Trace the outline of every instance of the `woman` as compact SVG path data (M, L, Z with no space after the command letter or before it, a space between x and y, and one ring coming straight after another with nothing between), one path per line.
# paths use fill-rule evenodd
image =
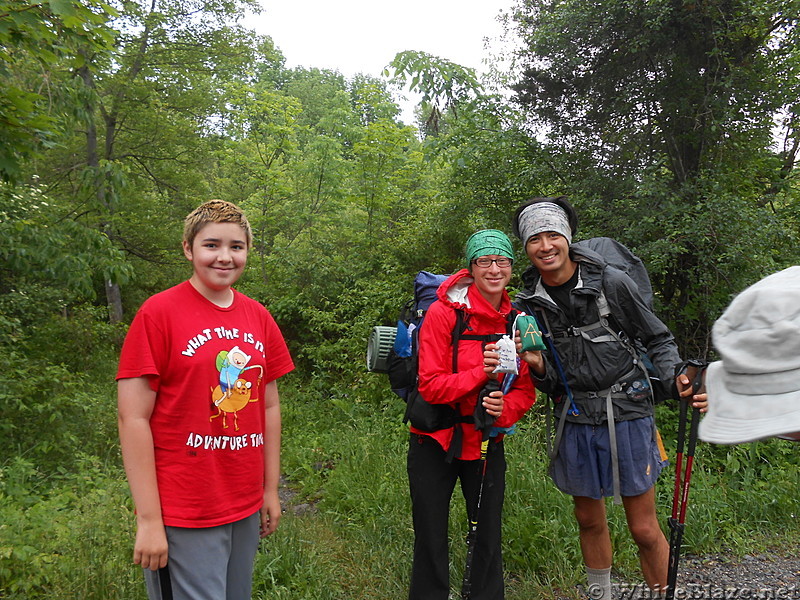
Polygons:
M500 360L493 341L509 331L514 315L506 288L511 276L514 255L509 238L498 230L483 230L472 235L466 243L467 267L449 277L438 289L438 298L429 309L419 333L418 389L426 402L451 405L463 419L455 427L427 433L411 427L408 467L415 536L414 554L409 600L447 600L449 593L448 526L449 506L456 479L460 481L470 520L478 522L469 582L471 597L477 600L496 600L504 597L501 545L501 516L504 494L506 462L504 456L503 435L534 403L535 391L525 363L521 363L519 376L507 394L498 391L486 392L485 387L499 376L493 372ZM480 455L482 431L478 431L472 418L479 401L486 414L495 420L484 471ZM451 347L459 311L465 324L466 334L458 337L457 348ZM483 479L480 509L476 515L477 497ZM453 351L457 351L457 369L453 369ZM490 336L490 343L480 340Z

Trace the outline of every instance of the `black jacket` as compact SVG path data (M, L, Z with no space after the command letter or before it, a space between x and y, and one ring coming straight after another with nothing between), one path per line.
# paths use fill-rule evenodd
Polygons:
M657 375L665 382L674 379L674 369L681 361L673 336L666 326L646 304L633 280L625 273L605 263L600 255L588 249L570 247L570 257L578 263L579 281L570 294L574 322L570 320L549 296L541 281L540 273L532 266L523 273L524 290L515 297L515 306L529 314L536 314L542 324L551 330L555 346L565 370L565 375L581 414L577 417L567 417L570 421L596 424L606 421L605 394L613 385L644 378L630 352L617 340L594 343L579 335L570 335L571 328L591 325L599 322L599 313L596 300L602 288L611 312L610 325L616 331L620 329L629 340L638 340L652 361ZM614 399L615 422L653 415L652 401L630 400L624 393L616 393ZM552 356L545 351L546 371L544 377L535 379L536 387L555 399L563 395L565 391ZM558 417L561 413L561 405L554 409Z

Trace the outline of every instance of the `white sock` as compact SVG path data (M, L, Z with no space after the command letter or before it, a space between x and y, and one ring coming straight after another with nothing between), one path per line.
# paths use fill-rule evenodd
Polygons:
M594 569L586 567L589 596L590 600L612 600L610 572L611 574L611 567L600 569Z

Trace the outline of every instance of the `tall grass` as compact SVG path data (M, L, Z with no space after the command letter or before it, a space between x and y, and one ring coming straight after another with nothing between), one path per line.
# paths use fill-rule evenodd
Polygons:
M358 389L333 389L289 379L281 388L284 417L283 468L298 501L311 503L315 510L299 515L288 509L277 532L262 543L255 566L254 598L285 600L405 599L413 539L405 462L408 432L401 422L402 407L378 376L366 379ZM77 472L46 476L20 458L5 460L0 471L0 597L12 599L144 599L140 570L131 564L134 518L117 452L109 460L90 456L78 460ZM685 538L686 552L750 552L800 531L797 518L800 493L800 449L784 442L775 441L731 447L698 447ZM538 407L522 422L518 433L506 440L508 470L504 525L504 550L508 600L577 596L576 586L582 579L581 558L570 499L557 491L547 477L543 407ZM615 569L620 576L639 582L638 560L620 508L608 505L615 552ZM463 501L457 487L451 511L451 582L457 593L464 563L466 522ZM667 468L657 487L661 523L665 522L672 493L672 468ZM674 449L674 410L661 406L659 417L668 450ZM111 411L101 418L114 420Z

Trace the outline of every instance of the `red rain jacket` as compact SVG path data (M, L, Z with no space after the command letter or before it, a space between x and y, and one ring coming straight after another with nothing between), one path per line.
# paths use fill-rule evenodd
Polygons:
M419 349L418 388L423 398L430 403L446 403L458 407L462 415L473 415L479 392L489 380L483 369L483 343L479 340L460 340L458 351L458 372L452 373L452 334L456 321L456 309L462 309L469 326L468 335L507 334L508 315L512 308L510 299L504 291L499 312L479 293L467 268L463 269L448 278L437 290L438 300L431 304L419 333ZM509 393L505 396L502 414L495 422L495 427L512 427L535 402L535 390L525 362L520 360L520 372ZM481 432L476 431L472 423L462 423L455 426L463 428L462 460L477 460L480 456ZM419 431L412 427L411 432L433 436L447 452L453 437L453 427L430 433Z

